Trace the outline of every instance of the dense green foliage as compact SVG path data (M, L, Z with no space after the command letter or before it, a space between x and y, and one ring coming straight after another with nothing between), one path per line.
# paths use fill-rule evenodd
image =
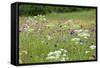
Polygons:
M19 8L19 15L29 16L27 15L31 16L41 14L45 15L43 14L54 13L54 12L59 13L70 12L77 11L90 10L92 8L87 8L73 7L59 6L52 6L38 5L20 5Z

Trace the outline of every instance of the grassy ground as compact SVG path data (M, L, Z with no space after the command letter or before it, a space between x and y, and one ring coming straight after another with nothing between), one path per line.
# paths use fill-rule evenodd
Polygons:
M33 19L33 17L19 17L19 25L22 30L20 31L19 44L19 62L22 63L32 63L49 62L67 61L85 60L93 60L95 59L96 43L96 39L95 27L96 23L95 18L96 17L95 15L96 11L95 10L91 10L91 11L72 12L66 13L53 13L45 15L46 20L44 21L38 21L38 25ZM61 51L61 49L65 50L66 52L66 53ZM49 55L51 51L53 54ZM34 23L36 24L31 24ZM57 50L57 54L56 52ZM26 25L23 25L24 24Z
M96 11L94 10L90 11L80 11L74 12L60 13L55 13L47 14L46 16L47 18L52 20L53 19L58 19L56 20L60 19L62 20L62 19L66 20L64 19L77 19L90 20L94 19Z

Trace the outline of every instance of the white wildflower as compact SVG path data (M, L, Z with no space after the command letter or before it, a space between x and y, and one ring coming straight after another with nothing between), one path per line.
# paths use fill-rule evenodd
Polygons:
M28 54L28 52L24 50L21 52L24 54Z
M72 24L73 28L77 28L76 29L81 27L78 25L73 24L73 26Z
M91 51L85 51L86 54L90 52Z
M84 38L87 39L89 38L85 36Z
M55 59L55 57L54 56L50 56L45 59Z
M78 36L83 37L89 37L91 35L88 33L86 33L82 32L84 33L79 33Z
M67 26L68 25L64 25L63 28L66 28Z
M22 63L22 61L23 60L19 59L19 63Z
M97 47L95 45L91 45L90 48L91 49L95 49Z
M54 39L49 35L47 35L47 39L49 40Z
M54 54L54 52L49 52L48 56L50 56Z
M78 30L73 30L76 32L78 32Z
M67 51L63 49L59 49L61 50L52 51L54 52L49 52L49 53L46 59L50 60L48 59L52 60L50 59L55 60L62 61L66 60L66 55L67 57L66 53Z
M67 55L65 54L61 55L65 57Z
M65 50L63 51L66 53L69 51Z
M79 41L81 39L79 38L73 38L70 40L75 41Z
M42 17L41 13L40 15L37 15L41 17Z
M55 56L57 60L61 55L59 54L57 54Z
M75 30L75 32L79 33L83 31L82 29L78 30Z
M34 16L34 18L37 18L37 16Z
M82 45L84 43L81 42L80 44Z
M81 29L79 30L78 31L78 32L82 32L84 30Z
M48 19L44 18L42 19L45 21Z
M61 51L58 50L53 53L57 54L61 54Z
M64 49L59 49L62 51L64 51Z
M62 49L59 50L65 53L67 53L69 51Z

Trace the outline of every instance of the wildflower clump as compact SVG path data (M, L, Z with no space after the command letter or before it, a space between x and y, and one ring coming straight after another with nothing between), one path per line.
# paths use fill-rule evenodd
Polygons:
M39 22L44 22L44 24L47 20L45 16L43 15L38 15L33 17L34 21Z
M48 60L55 61L65 61L69 59L67 53L68 55L68 51L63 49L58 50L49 52L46 59Z

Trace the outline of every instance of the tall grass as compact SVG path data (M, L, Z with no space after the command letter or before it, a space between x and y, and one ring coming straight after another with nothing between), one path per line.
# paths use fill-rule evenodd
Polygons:
M56 61L54 60L48 60L46 59L49 52L51 51L55 51L61 49L67 50L68 51L67 55L68 59L65 61L69 61L86 60L93 60L96 58L93 58L93 54L95 53L96 49L91 49L90 46L92 45L96 45L96 40L95 38L96 34L95 32L91 32L90 28L91 30L94 26L95 27L96 22L95 21L95 16L96 18L95 12L96 14L95 10L91 10L93 11L85 11L77 12L61 13L53 13L45 15L48 21L47 25L48 24L51 24L49 23L56 25L53 27L51 27L47 29L43 29L43 32L34 31L28 32L30 31L24 31L20 32L19 41L19 55L20 63L33 63L50 62L57 62L57 59ZM78 30L82 29L80 30L88 30L90 35L91 36L87 39L84 39L80 37L76 35L72 35L67 31L71 28L74 28L76 31L76 29ZM59 23L59 21L63 21L64 22L68 20L75 20L71 22L73 23L68 23L70 24L63 28L64 31L58 32L52 32L52 30L54 30L61 29L64 25L62 27L58 27L62 24L61 23L58 25L53 24L56 23L54 22ZM27 17L19 17L20 21L19 20L20 26L20 28L22 23L23 25L26 21ZM73 41L72 40L73 38L77 38L78 37L81 39L82 44L77 44ZM51 32L51 35L50 36L54 38L50 40L49 41L47 37ZM83 27L80 27L81 26L79 25L83 25ZM78 27L76 26L80 26Z
M58 19L56 20L62 19L60 20L64 19L65 20L69 19L73 19L77 20L75 19L87 20L91 20L95 18L97 16L95 15L96 11L95 10L92 10L88 11L81 11L73 12L59 13L54 13L48 14L46 15L47 19L52 19L50 20L54 19Z

